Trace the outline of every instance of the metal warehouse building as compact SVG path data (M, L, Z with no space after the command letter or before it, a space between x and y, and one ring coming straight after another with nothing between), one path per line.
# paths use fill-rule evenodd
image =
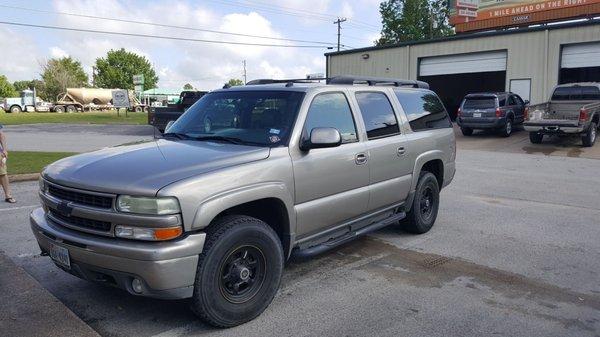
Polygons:
M543 102L549 98L553 86L560 83L591 81L600 82L600 20L589 20L588 21L488 32L464 34L433 40L403 43L395 45L364 48L331 53L326 54L327 66L327 76L346 75L376 76L423 80L429 83L431 88L441 97L451 115L455 115L461 100L467 93L486 91L511 91L517 93L534 104Z

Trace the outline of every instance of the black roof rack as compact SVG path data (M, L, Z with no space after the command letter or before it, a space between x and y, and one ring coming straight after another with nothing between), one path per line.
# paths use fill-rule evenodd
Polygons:
M429 89L429 84L422 81L406 80L390 78L371 77L353 76L337 76L329 79L327 84L338 84L347 85L362 84L366 84L370 86L383 85L390 85L398 87L405 86L417 88Z
M330 78L321 78L299 79L258 79L247 82L246 85L262 85L271 84L286 83L286 86L293 86L294 83L312 83L325 80L327 84L347 85L362 84L366 84L370 86L385 85L389 85L399 87L408 87L429 89L429 84L422 81L407 80L388 78L370 77L352 76L337 76Z

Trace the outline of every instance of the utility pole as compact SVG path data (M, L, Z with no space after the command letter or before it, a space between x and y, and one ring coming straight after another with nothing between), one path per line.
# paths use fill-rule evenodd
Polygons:
M247 77L246 64L246 60L243 60L243 72L244 82L244 86L247 82Z
M348 20L345 18L339 18L339 16L337 20L332 23L337 24L337 50L339 53L340 49L340 45L341 29L341 23L342 23Z

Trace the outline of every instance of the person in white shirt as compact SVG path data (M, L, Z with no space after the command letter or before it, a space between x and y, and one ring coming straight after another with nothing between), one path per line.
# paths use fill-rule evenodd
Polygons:
M16 200L12 197L8 179L7 164L8 154L6 138L2 130L3 127L0 123L0 184L4 190L5 196L5 202L12 203L16 203Z

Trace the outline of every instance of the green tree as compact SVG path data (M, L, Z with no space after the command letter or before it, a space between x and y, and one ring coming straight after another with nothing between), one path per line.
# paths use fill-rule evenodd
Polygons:
M80 62L70 57L64 57L49 60L41 66L42 70L41 76L44 83L44 90L37 94L47 101L53 101L57 98L58 94L66 92L66 89L72 87L81 87L88 86L88 77L82 67Z
M448 13L447 2L444 0L386 0L380 4L380 12L382 19L382 30L380 39L375 42L378 45L382 45L402 42L423 40L450 35L453 31L448 22Z
M244 82L240 79L230 79L227 83L228 85L233 86L240 86L244 85Z
M13 86L4 75L0 75L0 96L1 98L12 97L16 96L17 94Z
M36 79L28 81L26 80L13 82L13 85L17 93L21 92L22 90L35 88L37 95L41 97L44 96L45 92L45 86L43 81Z
M193 88L193 87L190 83L186 83L183 87L184 90L192 90Z
M22 90L29 89L32 81L22 80L21 81L17 81L13 82L13 86L14 88L17 92L21 92Z
M134 89L133 75L144 74L144 89L150 89L155 88L158 81L158 77L150 62L143 56L138 55L122 48L118 50L111 50L107 53L106 58L98 58L96 61L97 74L95 78L95 86L102 88Z

